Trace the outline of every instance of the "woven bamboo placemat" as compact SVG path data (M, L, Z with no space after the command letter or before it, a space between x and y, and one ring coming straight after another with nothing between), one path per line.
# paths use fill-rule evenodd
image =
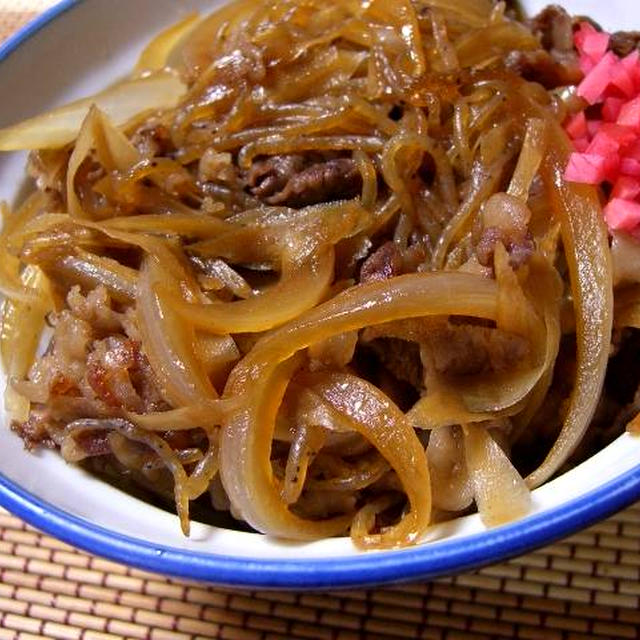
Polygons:
M412 638L435 640L488 640L494 638L545 640L640 638L640 504L565 541L508 562L452 578L382 589L316 593L292 592L239 592L176 580L136 570L83 553L38 532L5 512L0 512L0 639L48 638L98 640L133 638L160 640L187 640L191 638L218 638L232 640L336 640Z
M497 638L520 638L534 640L567 640L640 638L640 504L564 541L508 562L452 578L390 588L329 593L242 592L210 587L139 571L82 552L40 533L0 509L0 640L26 640L36 638L59 638L63 640L116 640L122 638L173 640L216 638L228 640L282 640L311 639L332 640L414 638L441 640L477 640ZM54 2L47 0L0 1L0 40Z
M55 4L55 0L0 0L0 41L4 40L5 38L44 10Z

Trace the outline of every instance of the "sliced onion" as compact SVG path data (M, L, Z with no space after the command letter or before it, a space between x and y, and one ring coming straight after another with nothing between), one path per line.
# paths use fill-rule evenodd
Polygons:
M40 293L34 302L7 299L3 300L0 333L0 351L3 367L8 379L22 380L26 375L34 359L45 324L45 315L51 308L51 299L47 279L38 267L28 265L20 276L24 286ZM4 397L5 407L10 420L24 421L28 418L30 405L29 400L19 392L18 387L7 383Z
M529 265L529 277L526 284L529 295L538 302L544 322L545 334L543 345L537 356L541 359L541 374L534 388L527 398L526 405L512 420L514 428L510 438L514 442L527 426L532 418L543 403L553 379L554 365L559 351L562 332L561 327L561 298L563 286L559 275L548 258L537 255L531 257Z
M234 264L258 263L265 262L273 264L275 270L283 271L288 267L296 268L313 253L323 246L335 245L343 239L352 237L368 229L374 215L365 209L357 199L312 205L297 210L285 207L261 207L243 212L219 222L221 231L208 239L188 245L189 252L204 257L220 257Z
M225 398L244 397L243 408L229 415L224 424L221 435L221 472L223 483L232 502L250 524L259 530L295 539L324 537L344 531L349 521L349 517L319 521L311 521L295 516L281 498L280 489L273 476L270 454L276 416L290 378L301 362L298 352L315 343L341 333L402 318L430 315L471 315L483 318L496 319L497 287L494 281L472 274L439 272L407 275L352 287L262 338L231 373L225 391ZM401 535L414 539L407 524ZM411 492L422 490L416 486Z
M208 440L208 448L206 453L196 464L189 476L186 485L186 491L189 499L194 500L206 492L214 476L218 473L219 465L219 428L213 427L210 424L204 429Z
M465 456L467 467L473 484L475 500L483 522L490 527L497 526L526 515L530 509L531 501L531 494L523 479L513 466L508 457L484 426L468 425L463 427Z
M458 0L455 4L448 0L429 0L429 6L436 10L451 14L456 18L472 27L476 28L484 26L488 24L494 4L489 0Z
M288 504L292 504L298 500L304 488L308 469L316 454L322 447L326 439L326 431L320 427L302 424L297 430L291 442L286 464L283 484L281 493L283 501Z
M526 202L532 181L537 173L546 149L547 139L547 127L545 119L531 118L527 123L526 133L516 168L510 182L507 192L510 196L516 197Z
M78 249L75 255L71 254L60 258L47 267L47 272L50 276L55 273L65 276L70 276L77 282L81 283L89 289L102 285L106 287L111 295L118 301L130 301L135 300L138 272L117 262L111 258L100 256Z
M188 291L191 298L197 298L199 289L191 272L183 262L171 249L169 244L165 238L157 237L141 233L132 233L120 230L102 222L95 222L87 220L70 219L67 215L65 221L69 221L73 224L103 233L114 240L127 244L138 247L151 256L170 274L172 279L180 281ZM53 217L55 213L48 216Z
M95 149L99 160L106 170L114 170L125 171L129 169L140 160L140 155L123 133L116 129L103 112L93 104L82 124L74 149L70 157L67 170L66 185L67 204L70 216L84 218L88 216L83 210L75 190L75 178L78 170L91 151Z
M226 368L240 359L240 353L234 339L229 335L212 335L204 333L197 333L196 335L198 356L209 376L214 379L221 368Z
M143 74L152 71L159 71L165 68L172 53L178 44L187 37L190 31L196 26L200 19L198 13L190 13L181 20L164 30L149 43L142 52L134 69L134 74Z
M169 56L169 65L174 66L183 65L187 74L195 78L204 72L216 55L217 51L224 41L223 34L227 34L233 25L237 25L242 20L247 18L247 11L255 8L255 0L239 0L235 2L226 4L199 22L190 34L188 39L183 46L177 46Z
M496 397L478 396L475 400L475 407L484 406L485 411L477 410L473 411L468 408L461 394L442 385L435 389L430 388L428 393L415 403L406 415L414 428L430 430L437 430L442 427L465 423L473 423L486 421L499 417L514 415L522 409L522 404L518 402L509 404L503 401L496 403ZM500 410L495 409L496 404L508 404L508 406Z
M20 273L21 264L19 259L9 249L13 240L13 233L19 234L22 225L31 221L39 213L44 201L43 193L36 192L29 196L17 211L11 212L5 202L0 202L0 211L2 215L2 230L0 234L0 293L12 300L27 303L38 304L41 292L26 285Z
M435 430L431 433L426 451L429 465L434 506L439 509L450 511L461 511L469 507L474 497L474 490L466 464L463 437L459 427L444 427Z
M245 279L225 261L218 259L213 259L204 263L204 268L207 278L214 282L216 290L222 289L226 289L237 298L246 299L255 294L251 287Z
M342 516L321 521L308 521L293 514L282 498L280 484L274 476L270 459L271 443L277 413L290 379L301 363L301 358L294 357L279 365L265 368L269 375L267 380L259 370L254 370L251 382L246 379L234 395L241 395L247 398L240 408L228 417L222 433L220 457L222 482L232 502L246 520L259 530L275 535L296 539L309 539L332 536L346 532L351 516ZM252 396L245 396L250 391Z
M198 403L164 411L152 412L143 414L127 413L127 419L136 425L149 431L181 431L204 427L211 424L218 424L225 414L238 409L238 399L219 399L202 401Z
M455 48L460 64L464 68L472 67L477 65L481 67L495 58L502 58L513 50L534 50L540 48L540 42L532 33L529 28L514 20L506 20L501 23L488 25L484 28L469 30L455 41Z
M560 434L541 466L527 477L527 484L531 487L538 486L547 480L573 452L585 433L597 406L603 386L608 361L613 319L613 298L612 263L606 227L597 193L592 187L564 182L564 155L551 150L543 161L542 173L554 213L560 221L563 244L569 272L575 309L577 348L576 377L567 412ZM561 141L565 135L556 124L556 134Z
M326 296L333 277L334 251L330 248L314 254L288 277L284 276L277 284L261 293L245 300L239 300L227 303L195 304L185 302L175 295L170 296L171 303L179 314L199 329L218 334L260 332L280 325L298 316L314 306Z
M126 216L111 218L103 221L102 224L105 228L130 232L142 232L152 234L176 234L187 237L198 237L206 238L230 231L233 227L224 220L207 216L172 214L147 214L143 215Z
M351 419L355 429L373 445L395 471L409 500L410 508L399 523L377 534L368 533L355 537L354 541L361 547L395 547L415 543L427 530L431 513L431 488L428 465L424 449L407 419L396 405L376 387L359 377L344 373L318 373L305 376L306 383L328 403Z
M361 201L363 207L369 210L373 209L377 200L378 195L377 172L374 164L367 154L360 150L354 151L354 158L358 166L358 169L362 177L363 186L362 190Z
M150 76L120 83L94 96L80 100L4 129L0 130L0 151L51 149L58 148L74 141L92 105L98 106L116 126L121 126L144 112L174 107L183 94L185 88L181 81L172 73L162 72Z
M149 360L164 398L174 407L182 407L195 404L204 400L214 400L217 394L195 352L196 339L194 330L189 324L181 320L175 313L155 291L157 283L162 280L165 285L175 283L174 278L150 258L145 258L138 281L138 289L136 308L143 350Z

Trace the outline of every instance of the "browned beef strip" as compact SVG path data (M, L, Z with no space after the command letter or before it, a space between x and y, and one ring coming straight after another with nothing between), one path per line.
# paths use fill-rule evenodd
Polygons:
M508 69L516 73L528 81L537 82L547 89L552 89L579 83L582 77L580 70L577 64L566 65L556 60L552 54L543 50L534 51L514 51L508 54L505 60L505 64Z
M143 156L149 158L156 156L164 156L169 154L175 150L171 136L170 130L164 125L158 122L154 123L146 123L135 132L132 137L132 143Z
M312 165L296 175L290 180L282 191L268 199L270 204L284 204L289 206L298 207L347 198L352 198L358 195L362 187L362 178L354 161L346 158L339 158Z
M369 346L379 359L380 363L390 371L397 380L407 382L415 389L420 389L424 386L423 379L423 370L420 358L419 344L396 338L378 338L370 343Z
M429 358L435 372L448 377L456 377L477 374L490 371L500 372L510 370L526 359L529 349L528 342L519 336L495 328L472 324L455 324L442 318L419 318L399 320L365 328L361 335L363 341L367 342L379 338L397 338L420 344Z
M532 30L540 39L542 49L534 51L514 51L507 56L505 63L508 68L528 80L537 82L549 89L562 86L578 83L582 76L579 68L577 55L573 45L573 19L562 7L555 5L550 5L533 18L530 23Z
M33 409L30 413L28 419L24 422L14 421L11 425L11 429L21 437L27 450L32 450L39 446L44 446L50 448L55 448L56 444L50 433L48 426L49 419L45 410Z
M76 286L67 295L68 308L50 317L55 329L48 351L33 364L24 383L28 395L34 404L28 420L21 423L15 422L12 427L23 439L28 449L40 445L53 447L62 445L66 424L79 418L102 418L121 414L122 410L144 413L165 409L166 405L160 394L155 376L146 357L141 351L140 343L128 309L125 313L114 310L112 301L104 287L99 287L84 296ZM108 454L107 443L97 435L77 436L77 444L89 456ZM40 408L46 402L46 409Z
M356 197L362 187L362 179L355 162L350 158L317 159L311 156L293 155L278 155L254 163L249 172L247 181L253 195L273 205L283 205L293 207L299 207L346 198Z
M634 50L640 48L640 31L621 31L612 33L609 46L612 51L618 55L623 57L629 54Z
M109 440L109 431L97 430L95 431L88 431L77 434L74 438L76 445L89 457L108 455L112 453L112 449Z
M394 242L388 241L383 244L366 259L363 263L360 272L360 283L372 281L388 279L400 274L402 267L402 257Z
M436 333L428 343L433 358L435 370L440 374L451 377L470 375L490 371L498 372L511 370L527 357L529 348L528 342L519 336L496 329L472 325L454 325L448 324L442 332Z
M249 171L247 179L253 195L262 199L269 198L283 190L290 179L297 173L303 170L308 164L304 156L297 155L278 155L254 162Z
M123 336L110 336L103 340L96 341L87 359L86 379L97 397L111 407L120 407L133 411L143 411L144 405L132 383L130 376L130 370L136 368L138 360L139 344Z
M561 7L557 5L549 5L538 14L531 21L532 32L540 37L541 43L544 49L551 52L559 52L567 54L574 54L573 37L573 21L571 16Z
M509 253L509 262L512 268L516 269L526 263L535 250L535 246L532 238L528 235L521 240L514 240L507 237L504 231L496 227L489 227L484 230L476 247L476 256L479 263L483 266L492 266L495 247L497 242L502 242Z

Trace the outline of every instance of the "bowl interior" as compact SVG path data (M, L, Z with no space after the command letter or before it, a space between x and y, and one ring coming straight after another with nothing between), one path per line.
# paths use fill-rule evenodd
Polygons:
M68 2L66 11L5 56L0 65L0 84L3 88L3 101L0 107L0 126L34 115L52 106L95 92L127 72L146 42L158 31L192 10L208 11L223 2L219 0L96 0L85 0L78 3ZM228 557L262 559L344 559L361 555L345 537L304 544L287 543L256 534L225 530L194 522L190 538L182 537L176 516L134 498L66 463L57 454L45 450L31 455L24 450L21 440L5 424L0 430L0 470L2 482L16 485L39 499L38 509L47 510L46 504L121 536L142 540L161 549L173 549ZM509 536L514 527L534 526L544 516L554 517L565 505L640 467L640 439L625 434L611 445L581 465L534 492L534 508L530 516L516 525L509 525L498 530ZM621 0L611 0L606 7L600 0L563 2L572 12L592 15L607 28L628 24L640 24L640 6ZM476 515L434 527L429 537L433 541L425 550L453 541L460 547L477 540L486 531ZM25 153L0 155L0 198L13 201L24 175ZM367 552L368 556L391 556L409 551ZM543 0L531 0L525 4L533 11L546 4ZM536 544L547 542L550 534L541 533Z

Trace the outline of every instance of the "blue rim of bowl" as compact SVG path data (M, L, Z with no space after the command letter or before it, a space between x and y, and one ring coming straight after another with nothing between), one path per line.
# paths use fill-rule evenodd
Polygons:
M37 16L7 39L0 45L0 63L4 61L8 56L22 44L37 33L48 24L84 0L62 0Z
M0 473L0 504L17 516L41 530L78 548L138 568L179 577L238 587L271 588L321 588L356 587L431 578L460 572L503 560L553 542L600 520L625 507L640 498L640 464L619 477L584 495L547 511L530 516L521 521L456 540L427 544L410 549L339 558L305 559L270 559L227 556L188 551L154 544L113 532L64 511L26 491ZM0 62L4 61L13 51L53 20L84 0L64 0L42 14L0 46Z
M553 542L590 525L629 505L640 497L640 464L621 476L590 492L565 504L514 523L455 540L430 543L403 550L334 558L306 559L271 559L229 556L190 551L154 544L111 531L62 510L30 494L0 473L0 504L17 516L41 530L80 549L138 568L189 579L242 588L344 588L387 584L450 575L504 560Z

